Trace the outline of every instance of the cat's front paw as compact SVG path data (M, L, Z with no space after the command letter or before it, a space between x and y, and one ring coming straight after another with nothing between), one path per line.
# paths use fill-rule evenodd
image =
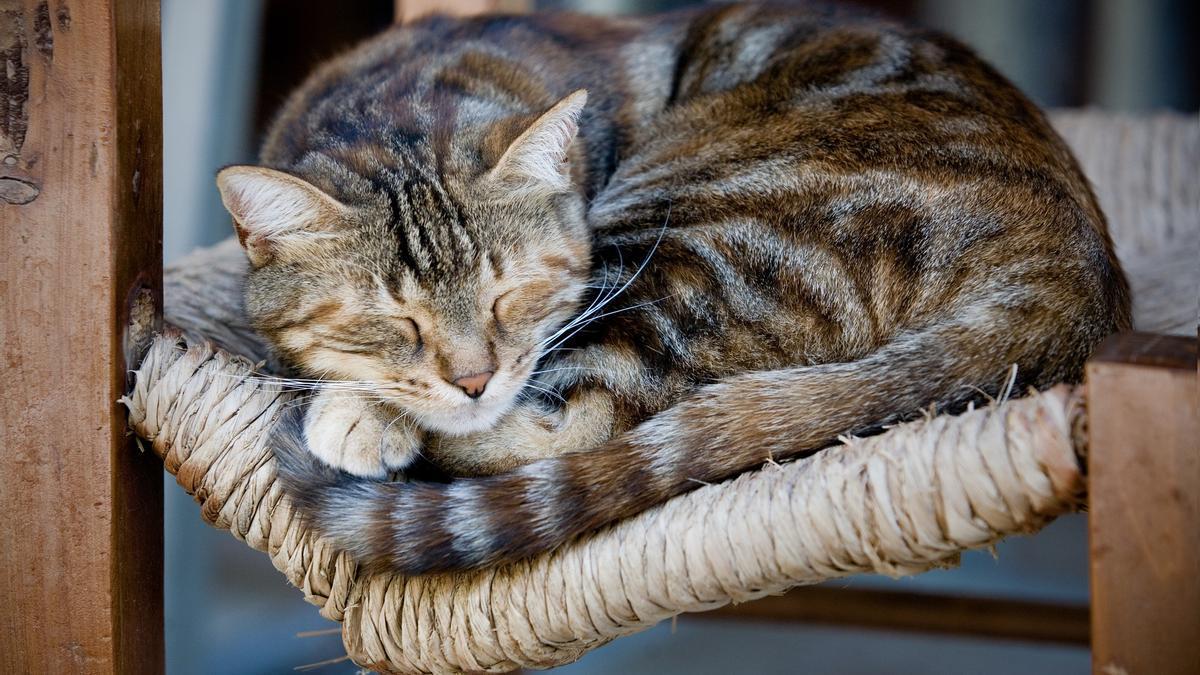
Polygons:
M350 394L322 391L314 400L307 411L304 424L304 434L307 447L317 458L330 466L357 476L383 478L391 471L403 469L413 462L419 453L423 439L419 429L389 407Z

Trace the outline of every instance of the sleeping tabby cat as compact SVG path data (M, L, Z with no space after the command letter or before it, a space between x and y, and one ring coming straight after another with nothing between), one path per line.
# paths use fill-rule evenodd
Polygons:
M995 71L946 36L819 10L719 5L637 20L566 15L433 19L390 31L319 69L287 103L264 145L262 167L231 166L218 174L219 187L252 264L245 297L254 323L298 373L324 381L301 429L285 424L277 440L281 479L313 525L366 562L413 573L493 564L543 550L701 484L824 445L841 434L867 432L933 405L949 410L999 390L1014 363L1020 388L1077 379L1094 344L1130 323L1128 292L1095 200L1072 157L1038 110ZM420 454L463 478L448 483L377 481Z

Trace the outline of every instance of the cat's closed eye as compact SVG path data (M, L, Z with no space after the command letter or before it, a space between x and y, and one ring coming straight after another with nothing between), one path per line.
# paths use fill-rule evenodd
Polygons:
M496 298L492 307L493 316L501 328L524 322L537 322L546 318L556 306L549 301L553 288L548 282L539 282L505 292Z
M492 313L496 321L503 323L503 317L511 315L512 312L513 296L516 291L512 290L499 295L494 301L492 307Z
M412 318L404 317L398 320L398 324L402 333L404 333L406 337L414 346L414 351L421 351L423 344L420 329L416 322Z

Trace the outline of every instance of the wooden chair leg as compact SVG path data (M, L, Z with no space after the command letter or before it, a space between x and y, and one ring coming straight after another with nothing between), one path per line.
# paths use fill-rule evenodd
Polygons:
M162 607L162 469L152 453L138 454L127 434L125 414L117 399L124 393L136 340L155 326L161 294L161 114L159 12L157 0L0 0L0 46L6 65L0 72L0 327L0 572L0 673L157 673L163 670ZM125 331L132 314L140 330Z
M1103 675L1200 673L1200 408L1197 391L1197 347L1195 339L1144 334L1124 334L1112 338L1102 346L1087 368L1089 505L1093 671Z

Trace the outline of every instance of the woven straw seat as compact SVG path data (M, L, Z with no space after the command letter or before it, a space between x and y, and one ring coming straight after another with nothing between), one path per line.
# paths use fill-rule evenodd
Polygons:
M1085 493L1086 405L1081 388L1064 386L956 415L929 416L869 438L850 439L797 462L772 464L721 484L708 485L529 561L461 574L412 577L360 572L352 560L305 528L275 479L274 461L267 443L272 424L297 395L249 376L268 356L240 313L239 283L246 266L234 241L192 255L166 271L166 320L175 327L153 341L136 375L136 386L125 400L132 427L164 461L165 468L200 502L204 519L270 556L275 566L328 618L342 621L344 647L357 664L385 672L497 671L568 663L593 648L683 612L700 611L862 571L901 576L955 563L961 550L989 545L1009 534L1031 532L1082 503ZM1176 116L1129 118L1090 112L1055 113L1055 125L1075 150L1098 194L1134 288L1136 327L1157 332L1193 332L1197 314L1200 181L1200 127L1196 119Z

